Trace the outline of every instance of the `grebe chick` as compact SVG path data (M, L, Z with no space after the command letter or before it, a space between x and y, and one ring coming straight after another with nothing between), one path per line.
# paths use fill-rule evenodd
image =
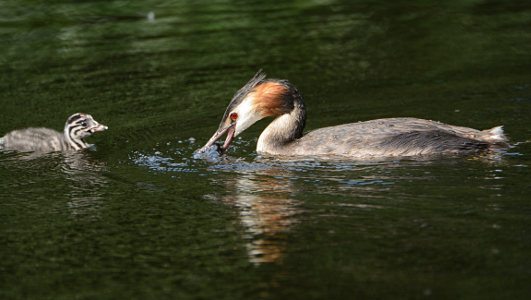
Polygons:
M216 132L202 149L210 147L227 132L228 135L222 147L222 151L226 150L234 138L260 119L270 116L277 116L260 135L256 149L259 154L290 156L317 156L344 157L354 159L373 159L391 157L406 157L424 155L456 155L471 154L495 148L503 148L508 146L506 137L501 126L481 131L471 128L449 125L434 121L414 118L388 118L322 128L303 134L306 117L305 103L297 88L286 80L266 79L266 75L260 70L248 83L235 94L228 106Z
M84 149L90 146L83 140L96 132L107 130L109 128L95 121L91 115L79 113L76 113L69 117L66 122L63 133L47 128L28 128L9 132L4 137L0 138L0 149L22 151L48 152L59 151L71 151Z

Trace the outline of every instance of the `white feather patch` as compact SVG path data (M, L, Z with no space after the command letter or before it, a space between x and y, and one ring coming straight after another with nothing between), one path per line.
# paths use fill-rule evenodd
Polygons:
M497 126L487 131L489 134L489 139L490 139L495 142L499 142L507 140L506 139L505 134L504 136L503 126Z

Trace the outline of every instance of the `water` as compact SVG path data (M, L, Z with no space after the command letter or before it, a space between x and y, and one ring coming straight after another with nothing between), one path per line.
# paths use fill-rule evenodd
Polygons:
M33 125L61 129L67 117L77 111L90 113L110 129L89 139L97 148L79 153L38 155L14 153L0 153L0 299L218 298L243 299L425 298L526 299L531 295L531 214L529 177L531 90L531 5L525 1L447 1L443 3L420 1L313 1L279 2L202 1L191 4L163 1L52 1L23 1L0 2L0 133ZM273 78L287 78L301 90L308 108L307 129L383 117L412 116L483 129L503 124L514 147L498 155L449 159L364 162L345 161L285 160L258 157L255 152L256 138L269 120L260 121L235 140L225 159L197 160L193 154L215 131L229 99L260 67Z

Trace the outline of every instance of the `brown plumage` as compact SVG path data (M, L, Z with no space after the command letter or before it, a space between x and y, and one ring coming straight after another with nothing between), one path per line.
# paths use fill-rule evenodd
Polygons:
M266 79L265 74L259 71L244 87L237 92L229 104L217 131L202 149L206 149L212 145L226 133L229 133L221 151L227 150L232 139L257 121L268 116L277 116L261 134L257 144L257 152L266 155L347 157L354 159L376 159L390 157L403 157L431 155L464 155L508 147L508 141L501 126L482 131L470 128L450 125L435 121L413 118L388 118L321 128L303 134L306 117L305 105L302 96L296 88L286 80Z
M292 109L293 109L293 105L285 95L289 94L289 89L286 85L279 82L267 81L257 86L253 91L251 92L255 94L253 104L256 110L261 113L263 117L275 116L287 113Z

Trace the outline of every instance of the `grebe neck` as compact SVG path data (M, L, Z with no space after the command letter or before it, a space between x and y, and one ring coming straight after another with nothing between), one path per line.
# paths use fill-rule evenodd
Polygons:
M262 153L278 153L283 146L301 137L302 137L306 119L306 111L304 102L301 95L297 92L292 95L293 99L291 111L283 114L275 118L265 129L260 136L257 143L257 152Z

